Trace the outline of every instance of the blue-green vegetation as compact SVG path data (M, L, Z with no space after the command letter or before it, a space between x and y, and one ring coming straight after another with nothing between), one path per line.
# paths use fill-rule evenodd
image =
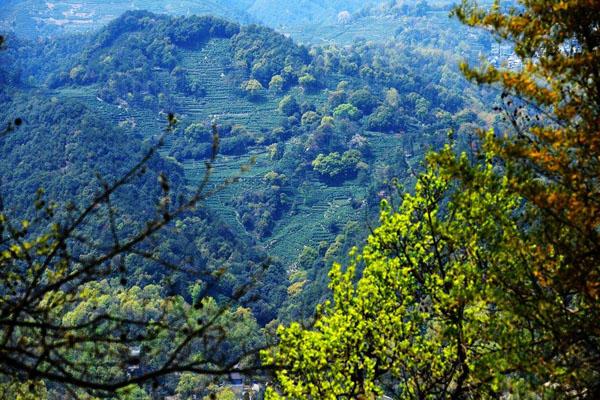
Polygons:
M388 185L394 177L409 183L413 166L418 168L419 155L444 143L449 130L465 129L465 123L479 120L475 112L465 121L463 116L475 109L482 96L468 87L446 57L393 41L384 46L360 41L348 48L328 46L310 48L296 45L293 41L269 29L253 25L242 26L213 17L168 17L140 11L128 12L92 36L78 40L85 45L77 51L58 40L23 45L23 49L10 50L5 57L18 53L24 71L32 72L31 63L39 63L43 52L26 49L66 49L47 53L52 70L40 70L28 80L36 84L35 96L59 104L69 100L120 130L119 136L141 144L161 130L160 112L174 111L180 120L179 129L168 137L161 153L189 185L199 180L203 160L211 154L210 124L215 120L219 124L220 152L213 177L215 183L254 158L256 163L238 183L208 201L210 212L221 218L238 239L253 242L280 262L289 273L299 266L299 253L307 246L331 257L345 257L346 245L366 235L366 223L376 210L380 196L390 196ZM325 284L323 259L319 257L315 265L303 265L309 276L304 289ZM295 317L286 308L275 305L283 318ZM82 188L74 185L73 194ZM19 96L11 101L24 102ZM309 304L320 299L311 297Z
M188 266L219 279L209 293L218 303L234 296L235 289L250 282L264 264L270 265L259 284L239 299L244 326L253 326L247 342L260 342L261 329L277 322L309 318L315 305L326 297L327 272L332 261L345 261L351 246L364 240L384 198L394 198L399 182L411 186L426 151L443 147L451 130L463 133L458 145L468 147L474 127L494 122L481 108L493 95L469 86L456 67L457 55L450 51L458 37L441 29L423 29L444 6L363 7L362 2L312 2L300 21L289 21L297 5L290 2L279 21L262 12L272 1L240 2L237 11L215 13L244 21L254 21L253 12L285 30L317 15L326 16L322 25L313 27L315 34L336 33L345 39L315 46L300 43L265 26L240 24L214 16L184 16L192 6L183 1L172 12L180 16L157 15L149 11L128 11L93 33L29 41L15 38L1 55L0 97L3 125L17 114L26 122L20 135L7 135L0 144L3 195L13 214L34 218L27 206L34 202L37 189L43 188L47 197L59 203L84 204L102 187L102 179L111 181L127 171L148 147L153 146L169 112L179 121L147 166L149 172L124 189L114 201L124 217L116 222L121 228L134 230L156 211L161 192L156 183L164 172L174 191L186 192L203 180L204 162L214 151L213 123L219 128L219 153L212 166L211 188L243 170L240 180L208 198L160 233L152 252L173 264ZM161 297L175 293L191 304L195 279L179 270L176 274L134 256L128 261L125 281L111 276L94 291L127 290L168 282L160 290ZM357 40L347 27L378 21L369 30L377 41ZM101 241L111 235L108 227L99 223L84 233ZM23 9L9 2L11 19L23 18ZM178 382L165 381L162 394L173 394ZM93 27L105 22L109 13L95 15ZM47 10L50 15L61 7L74 10L68 1ZM377 35L380 25L397 39ZM488 45L476 35L468 38L483 48ZM205 2L224 11L228 2ZM119 2L106 3L114 6L111 12L127 8ZM93 4L96 12L107 9L101 4ZM154 10L161 7L151 1L147 8Z

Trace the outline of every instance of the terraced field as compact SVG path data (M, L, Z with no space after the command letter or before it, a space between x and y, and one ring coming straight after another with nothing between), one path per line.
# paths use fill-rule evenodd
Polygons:
M198 82L206 89L207 95L203 99L181 96L177 99L182 105L179 111L183 120L187 119L199 122L209 122L215 119L220 123L229 122L243 125L255 132L265 129L269 130L276 125L277 119L273 118L276 112L278 100L268 92L261 101L251 101L234 92L238 89L230 86L225 80L226 69L234 63L231 57L230 41L226 39L212 39L199 51L184 51L181 66L187 71L189 79Z
M228 179L234 176L240 176L239 181L219 191L206 201L206 206L215 212L222 220L226 224L236 233L241 236L250 236L241 223L239 215L234 207L231 206L230 201L236 194L254 190L262 184L263 176L272 169L272 164L264 152L256 149L250 151L248 155L242 156L219 156L214 165L214 172L211 176L211 188L216 188ZM188 160L184 164L186 175L191 185L198 182L202 177L204 173L204 166L202 162L195 162ZM249 163L251 157L255 158L256 162L248 172L242 173L242 166Z
M269 250L269 254L280 258L288 265L293 264L305 245L315 245L323 241L332 243L340 229L349 221L355 221L362 225L367 223L367 210L362 201L368 197L367 185L360 183L358 179L347 181L338 186L326 185L315 173L299 187L290 185L281 189L292 200L292 205L277 222L271 235L263 239L251 237ZM181 53L181 67L186 71L189 80L196 82L206 90L206 97L187 97L182 94L177 95L176 102L180 106L175 110L183 126L193 122L211 122L241 124L254 134L276 127L281 117L277 105L282 96L266 92L263 101L255 102L242 97L237 89L227 82L226 72L232 65L230 42L226 39L212 39L199 50L187 50ZM252 236L242 225L240 216L232 204L231 199L247 191L259 190L267 184L264 179L266 173L276 169L276 163L271 160L264 147L249 148L244 156L231 156L219 155L215 163L210 185L216 187L228 178L240 175L240 181L221 190L207 200L205 205L217 214L221 221L240 237ZM142 138L158 134L164 127L164 117L153 111L136 107L128 108L107 103L96 97L97 87L63 88L55 95L80 101L92 107L102 118L124 127L130 132ZM393 135L366 131L365 135L376 160L372 170L377 171L383 169L392 155L399 155L410 165L417 163L425 149L413 144L423 142L416 137L418 132ZM193 187L202 179L204 172L204 161L180 158L189 187ZM291 91L301 101L310 101L318 106L327 100L323 93L305 93L298 87ZM172 139L168 137L162 152L165 156L169 153ZM242 167L250 162L254 158L254 164L248 172L241 173ZM335 86L337 77L332 77L327 86ZM295 146L286 145L286 152L294 151ZM404 179L411 180L408 170Z
M261 102L253 102L239 96L225 81L225 71L232 62L230 55L229 40L213 39L199 51L189 51L184 53L182 67L187 71L189 78L200 83L207 91L206 99L178 98L182 105L180 111L182 121L209 122L215 119L220 123L229 122L246 126L251 132L255 133L275 127L280 117L276 107L281 98L267 92ZM315 176L311 179L310 184L302 187L300 197L292 187L282 189L297 198L313 199L306 203L300 204L284 216L285 222L277 224L273 234L262 242L271 254L291 262L305 245L322 241L332 242L336 236L327 228L331 223L351 220L357 216L350 206L350 198L365 190L352 183L339 187L328 187ZM245 156L220 156L215 166L214 173L211 179L216 184L231 176L239 174L241 166L249 162L251 157L255 157L256 161L249 172L243 175L239 182L209 199L206 204L217 213L226 224L239 234L248 235L241 223L238 213L228 204L231 197L241 192L255 190L263 184L263 176L274 168L274 163L268 159L264 149L251 149ZM191 184L201 179L204 170L202 163L184 159L186 175ZM303 100L307 100L318 105L325 101L324 95L316 93L307 94L295 88L291 93ZM294 237L293 244L289 239Z
M337 224L341 228L346 222L364 219L365 214L353 209L351 205L351 199L359 197L367 192L365 188L358 185L354 182L350 181L341 186L331 187L321 183L315 175L308 183L299 188L300 194L299 198L306 199L303 203L295 207L285 215L286 223L277 225L272 235L265 243L271 254L277 255L285 261L292 262L300 253L305 245L315 245L322 241L330 243L335 239L336 233L331 231L330 226Z
M344 25L338 24L317 24L299 29L290 28L285 32L299 42L320 45L329 44L348 45L352 44L356 39L363 38L367 40L378 41L388 40L392 38L396 30L403 25L403 21L390 16L382 17L374 17L370 16L360 18Z
M303 28L291 27L283 30L284 33L289 35L299 42L312 45L323 45L334 44L340 46L352 45L357 40L363 39L367 41L385 42L393 39L397 31L414 28L416 23L422 31L442 33L446 31L461 32L466 36L474 31L461 25L454 19L449 18L449 11L431 11L424 17L420 18L408 16L380 15L370 15L356 18L345 24L335 23L318 23L301 27ZM470 53L460 55L474 57ZM426 43L422 42L419 47L424 47ZM417 36L411 40L418 40ZM477 52L473 53L478 57Z
M292 264L305 245L314 245L323 241L330 243L335 240L336 233L331 230L331 226L341 227L349 221L356 221L361 224L367 223L366 209L362 206L357 209L352 207L352 199L364 199L367 195L367 188L355 181L348 181L339 186L329 186L323 183L315 173L301 188L285 187L281 190L294 197L297 204L282 217L285 223L277 223L271 236L261 241L271 255L278 257L288 264ZM215 187L230 177L238 175L242 177L238 182L220 191L206 201L205 205L218 215L222 222L238 235L249 237L250 235L245 229L235 208L231 206L230 200L239 193L255 190L264 185L263 176L274 168L274 164L269 158L264 148L251 148L245 156L226 156L220 155L214 165L214 171L211 177L211 187ZM79 100L94 107L104 117L116 123L129 123L128 127L136 126L132 131L142 135L159 132L164 121L153 112L136 109L127 110L96 100L92 88L84 91L80 89L66 89L59 92L63 96ZM367 135L373 152L382 160L392 152L406 153L408 159L418 160L419 156L406 150L410 145L410 135L393 136L372 132ZM188 182L191 188L201 180L205 171L203 161L187 160L177 160L182 162ZM193 115L189 109L186 118L207 118L214 114L200 108ZM252 157L256 161L248 172L241 173L242 166L249 163ZM168 139L163 152L168 153L169 144ZM414 153L421 153L420 149L415 149ZM228 96L227 92L223 92L224 99ZM201 75L202 67L196 72ZM234 107L229 111L238 112ZM408 172L405 179L410 179Z

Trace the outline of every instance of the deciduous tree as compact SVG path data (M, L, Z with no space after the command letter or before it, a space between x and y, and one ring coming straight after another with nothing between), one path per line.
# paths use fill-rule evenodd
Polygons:
M449 148L429 156L426 171L419 177L414 195L405 195L397 212L384 205L380 225L372 234L363 250L345 270L336 264L330 274L334 301L322 305L311 328L295 324L279 330L281 346L264 355L268 363L282 367L277 375L280 393L291 398L372 398L384 392L403 398L498 398L502 396L534 396L538 398L598 398L600 394L600 250L599 246L600 212L600 3L593 1L521 0L515 8L503 9L498 1L487 11L466 0L453 13L465 23L490 30L501 40L511 40L524 67L510 70L486 66L478 70L462 65L467 78L502 89L500 110L507 122L502 131L482 131L475 162ZM364 268L361 278L355 272Z

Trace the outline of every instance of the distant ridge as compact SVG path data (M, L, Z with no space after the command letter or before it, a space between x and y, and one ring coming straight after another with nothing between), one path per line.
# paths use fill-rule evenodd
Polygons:
M37 0L4 0L0 14L0 31L14 31L17 35L27 38L32 38L61 35L67 33L92 31L108 23L127 11L144 9L152 12L173 15L212 15L229 19L243 24L260 23L274 28L299 26L308 23L335 21L340 11L354 12L375 1L341 0L217 0L180 0L176 1L148 0L143 1L135 0L80 1L72 0L55 1Z
M240 0L233 2L225 0L180 0L171 2L160 0L131 0L77 1L73 0L59 1L31 0L4 0L0 14L0 31L13 31L18 35L30 39L40 37L55 36L69 33L94 31L120 16L126 11L145 10L156 13L182 16L199 15L211 15L229 19L241 23L252 23L260 22L249 15L245 10L251 5L252 1L248 0Z

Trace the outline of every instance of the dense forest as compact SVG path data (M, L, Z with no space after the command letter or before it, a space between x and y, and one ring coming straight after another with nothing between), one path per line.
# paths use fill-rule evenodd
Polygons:
M205 399L454 398L595 398L600 394L598 353L598 147L598 5L583 1L508 2L492 6L441 1L337 2L305 1L282 5L278 13L270 1L208 2L195 11L193 4L136 6L115 1L110 12L105 5L31 2L10 2L0 16L2 32L0 56L0 235L0 390L3 398L150 398ZM51 26L58 11L70 18L61 29ZM90 19L90 29L77 29L76 18Z
M216 168L216 180L237 164L256 156L258 164L213 207L238 238L267 249L295 278L286 285L298 287L307 283L305 291L293 291L302 301L293 300L286 318L298 317L297 312L309 313L324 291L327 268L321 257L306 257L302 254L320 254L328 260L344 257L350 245L366 235L365 223L377 213L380 192L386 191L392 178L411 179L407 166L432 146L442 146L449 130L468 130L468 123L482 122L476 111L482 99L475 89L470 96L460 94L469 88L456 69L446 67L446 58L399 43L383 45L360 42L350 48L341 49L336 46L309 49L258 25L243 26L210 17L166 17L144 12L128 12L90 38L75 37L81 44L79 51L52 40L7 50L6 56L14 55L37 96L73 100L92 113L98 109L120 129L127 132L137 147L161 130L160 113L173 109L181 122L160 153L186 184L198 179L195 167L212 152L210 125L215 117L219 123L221 165ZM304 227L304 237L298 235L292 243L282 239L301 219L325 217L323 223ZM390 141L402 150L382 158ZM32 69L42 57L49 58L46 69ZM217 83L203 75L205 71L217 76ZM324 199L314 185L329 192ZM305 310L297 310L298 304L308 304ZM246 184L253 184L253 191L244 190ZM27 191L13 190L20 193L35 193L35 189ZM259 115L247 115L255 107ZM95 172L106 173L96 164ZM281 310L281 299L273 305ZM135 149L120 154L136 154Z

